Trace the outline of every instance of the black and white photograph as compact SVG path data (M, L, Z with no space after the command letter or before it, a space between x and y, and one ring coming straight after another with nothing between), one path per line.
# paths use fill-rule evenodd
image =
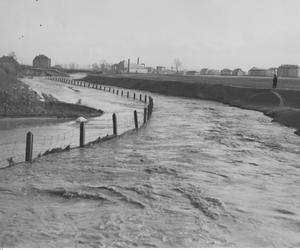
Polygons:
M300 248L300 0L0 0L0 248L237 248Z

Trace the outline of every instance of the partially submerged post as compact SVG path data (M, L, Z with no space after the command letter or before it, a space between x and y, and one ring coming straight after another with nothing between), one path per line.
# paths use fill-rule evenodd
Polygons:
M25 157L25 161L28 162L32 162L33 145L33 134L30 132L28 132L26 136L26 144Z
M85 141L85 124L87 121L88 120L83 117L78 117L80 118L77 118L76 122L80 123L80 136L79 141L80 147L84 147Z
M123 89L121 92L121 96L123 96Z
M147 103L147 95L145 95L144 100L145 103Z
M117 133L117 118L115 113L114 112L112 116L113 124L113 135L115 135L116 137Z
M127 98L129 98L129 91L127 91Z
M85 141L85 124L86 123L82 122L80 124L80 147L84 147Z
M135 101L136 94L134 92L133 98Z
M150 113L151 116L153 109L153 98L151 97L149 97Z
M149 120L151 115L150 110L150 104L148 104L147 107L148 114L147 115L148 120Z
M144 108L144 125L147 121L147 108Z
M138 121L137 112L138 111L134 110L134 117L135 129L138 129Z
M142 101L142 94L140 94L140 101Z

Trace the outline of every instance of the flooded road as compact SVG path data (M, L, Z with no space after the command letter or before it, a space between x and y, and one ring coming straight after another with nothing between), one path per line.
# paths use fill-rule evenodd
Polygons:
M258 112L238 109L213 102L183 98L153 95L155 106L153 115L147 126L137 132L132 132L118 139L86 148L40 158L32 165L23 164L0 170L0 246L9 247L266 247L300 247L300 163L300 138L293 134L293 130L271 122L271 119ZM121 106L131 114L133 106L132 102L118 98L107 103L107 108L117 112ZM91 88L80 91L80 96L85 104L93 105L99 101ZM56 97L64 98L69 95L59 92ZM37 89L46 85L35 82ZM74 101L79 98L73 95ZM105 106L99 107L105 110Z

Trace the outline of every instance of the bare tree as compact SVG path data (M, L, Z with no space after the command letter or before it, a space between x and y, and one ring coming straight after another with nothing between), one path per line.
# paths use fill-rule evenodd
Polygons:
M174 63L176 70L176 72L178 72L180 67L182 66L182 63L180 59L179 58L175 58L177 59L174 59Z
M94 63L90 66L92 66L92 70L95 71L99 70L99 67L97 63Z
M70 63L68 66L69 69L76 69L76 63L72 62L74 63Z
M111 64L106 62L104 59L101 64L99 62L101 71L105 72L110 70L111 68Z

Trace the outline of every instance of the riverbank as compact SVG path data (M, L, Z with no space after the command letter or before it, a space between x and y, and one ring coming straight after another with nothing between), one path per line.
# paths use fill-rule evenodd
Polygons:
M0 118L30 117L45 117L68 118L76 118L80 116L89 117L94 117L102 115L104 111L76 104L62 102L52 97L54 96L44 94L41 96L36 92L32 90L25 84L18 80L15 75L8 74L4 71L0 71Z
M114 86L132 89L137 89L167 95L178 96L216 101L241 108L259 111L272 118L273 121L296 129L296 134L300 135L300 87L298 79L280 79L279 85L281 85L279 89L273 90L268 86L270 79L252 78L247 78L240 80L232 78L193 78L175 77L169 78L164 76L160 77L136 75L131 76L115 75L89 75L82 80L97 83L101 83ZM253 86L250 85L252 79ZM230 81L234 82L231 86Z

